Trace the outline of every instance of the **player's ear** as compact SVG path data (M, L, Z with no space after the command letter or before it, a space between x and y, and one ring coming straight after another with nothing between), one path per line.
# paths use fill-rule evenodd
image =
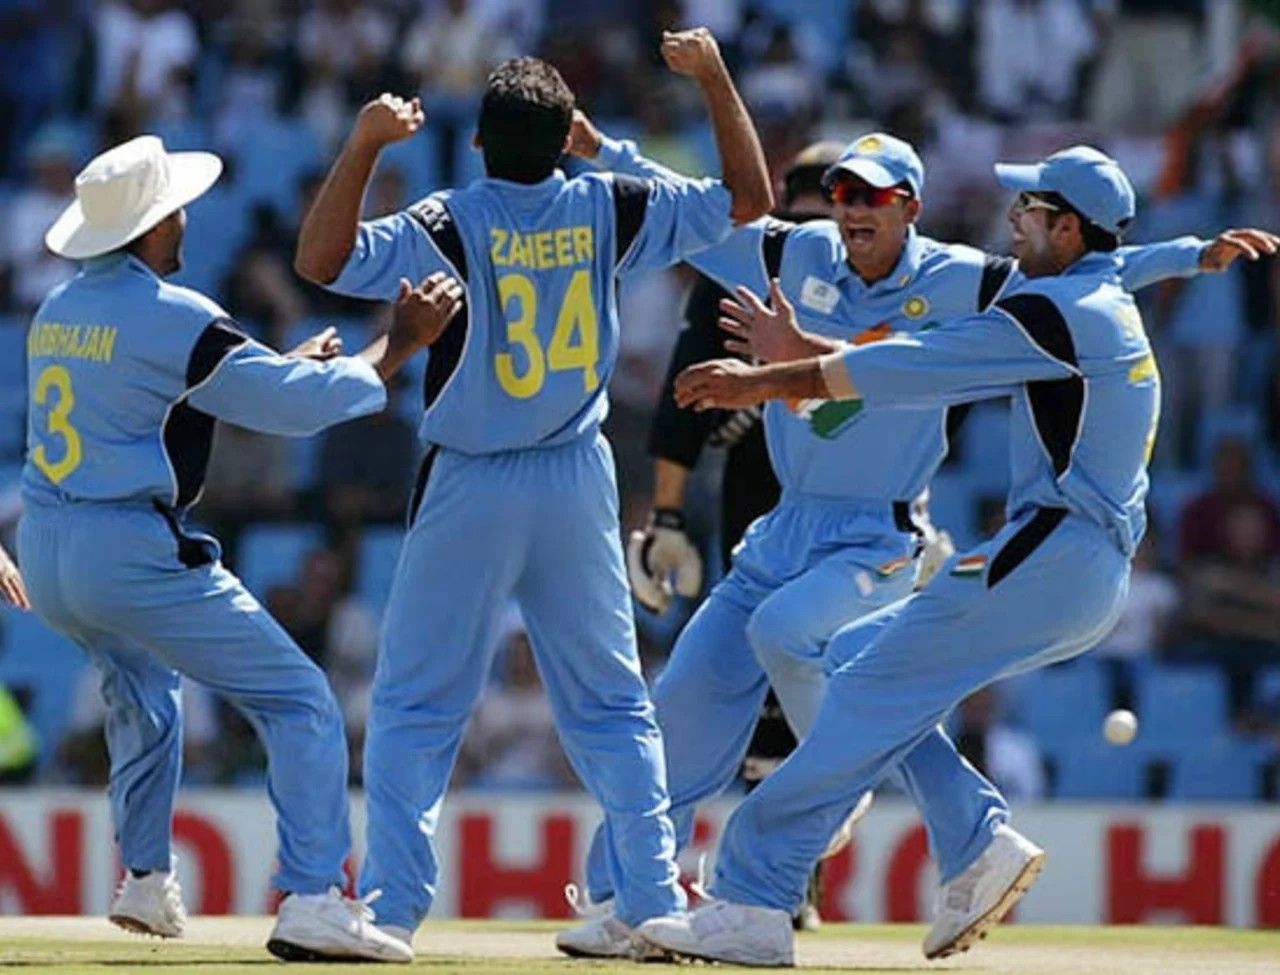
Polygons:
M903 210L906 221L909 224L916 222L922 210L922 203L917 197L911 197L904 205Z
M473 132L471 140L471 145L473 149L480 150L483 148L478 129Z

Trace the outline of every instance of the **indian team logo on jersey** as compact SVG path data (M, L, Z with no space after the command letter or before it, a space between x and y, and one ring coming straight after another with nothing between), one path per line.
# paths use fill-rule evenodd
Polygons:
M902 312L906 318L915 321L923 318L930 312L930 304L923 296L912 296L907 299L903 305Z
M882 151L884 146L881 140L872 134L864 137L857 142L854 147L856 152L867 155L873 155Z
M965 556L957 560L952 569L950 574L954 576L980 576L986 568L988 558L986 554L974 554Z

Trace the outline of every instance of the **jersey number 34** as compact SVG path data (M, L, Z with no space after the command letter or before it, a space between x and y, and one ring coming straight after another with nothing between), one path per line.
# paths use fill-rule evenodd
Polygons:
M543 389L548 369L555 371L581 370L584 393L593 393L598 386L599 334L598 317L591 290L590 272L585 268L573 273L561 303L550 342L544 351L535 327L538 320L538 293L532 280L524 274L507 274L498 279L499 300L507 318L506 340L511 350L496 354L494 364L499 385L509 395L518 399L527 399L537 395ZM516 355L517 347L523 355Z

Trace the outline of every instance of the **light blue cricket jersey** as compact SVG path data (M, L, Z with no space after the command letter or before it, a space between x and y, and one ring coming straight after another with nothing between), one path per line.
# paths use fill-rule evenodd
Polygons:
M560 171L532 186L485 177L462 189L434 194L398 214L360 225L355 247L331 290L360 297L394 300L401 277L417 282L434 271L445 270L465 284L466 306L430 351L425 388L425 413L419 430L422 441L473 455L562 444L596 432L607 411L606 387L614 369L619 345L616 276L666 266L724 238L731 231L729 191L717 180L670 182L599 173L568 180Z
M737 229L721 244L696 254L689 262L728 290L742 284L764 297L769 277L778 277L803 329L829 338L863 344L898 334L919 335L947 320L976 313L1023 281L1013 258L988 255L970 246L940 243L910 230L901 258L889 275L869 286L852 270L835 222L821 219L797 225L766 218ZM816 401L803 404L768 403L764 412L767 440L772 466L787 494L871 504L913 500L924 491L947 452L947 409L938 403L913 411L883 411L857 401ZM1119 250L1123 286L1131 291L1169 277L1195 275L1203 242L1192 236L1165 243ZM679 184L685 178L639 156L633 143L606 140L599 157L602 165Z
M184 509L197 499L203 487L215 418L267 433L307 436L330 424L380 410L385 404L385 388L373 368L359 359L342 357L325 363L283 357L240 332L219 305L194 291L166 283L139 259L120 251L86 262L75 278L53 290L35 313L27 341L29 405L27 458L22 477L24 499L37 505L67 501L124 502L152 501L168 509Z
M1094 253L1086 255L1060 275L1020 281L983 313L947 322L925 334L898 337L844 353L842 361L857 391L871 407L916 409L996 397L1011 398L1010 441L1011 477L1008 512L1011 522L1036 507L1062 507L1102 525L1126 554L1132 554L1145 529L1146 466L1152 450L1159 416L1160 378L1138 310L1121 282L1119 257Z

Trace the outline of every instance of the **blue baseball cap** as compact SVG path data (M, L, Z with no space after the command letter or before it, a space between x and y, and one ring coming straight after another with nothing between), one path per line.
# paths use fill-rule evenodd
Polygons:
M876 132L862 136L850 143L823 176L823 186L829 186L839 172L846 172L858 177L877 188L885 188L906 183L915 197L919 198L924 184L924 167L917 153L909 143L888 134Z
M994 168L998 182L1009 189L1033 192L1055 192L1064 198L1090 221L1099 227L1114 234L1119 234L1135 214L1135 193L1128 178L1115 160L1094 148L1082 145L1072 147L1053 154L1039 164L996 164Z

